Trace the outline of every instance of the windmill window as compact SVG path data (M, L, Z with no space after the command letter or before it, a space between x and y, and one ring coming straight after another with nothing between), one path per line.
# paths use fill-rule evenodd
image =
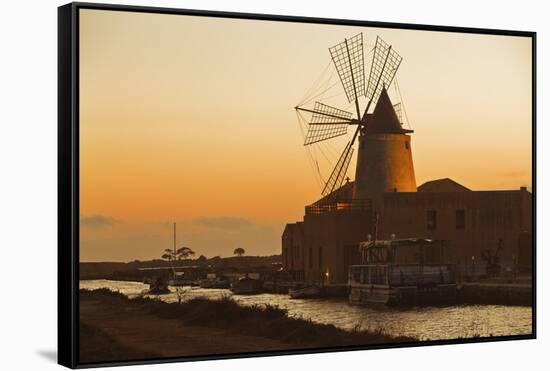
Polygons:
M435 230L437 227L437 214L436 210L427 210L426 217L427 215L427 229L430 230Z
M409 142L405 142L405 147L408 151L410 149Z

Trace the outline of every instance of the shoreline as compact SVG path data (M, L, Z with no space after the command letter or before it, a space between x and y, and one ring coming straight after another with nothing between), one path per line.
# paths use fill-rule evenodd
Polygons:
M493 305L516 306L532 306L532 284L502 283L480 282L469 282L460 284L460 288L457 294L457 300L452 304L459 305ZM143 283L142 280L119 278L115 279L107 277L102 278L86 279L80 281L95 280L100 280ZM325 298L340 298L347 301L347 295L342 295L341 290L332 295L324 295ZM279 292L274 292L264 287L264 292L275 295L286 295L285 293Z
M313 323L307 320L288 317L285 310L271 306L242 307L230 298L215 300L199 298L182 303L166 303L156 299L139 297L131 299L122 294L105 289L92 290L80 290L80 318L81 334L80 338L81 362L86 363L116 360L135 360L160 357L179 357L250 352L365 345L419 342L416 338L388 336L381 331L372 332L355 330L347 331L331 325Z

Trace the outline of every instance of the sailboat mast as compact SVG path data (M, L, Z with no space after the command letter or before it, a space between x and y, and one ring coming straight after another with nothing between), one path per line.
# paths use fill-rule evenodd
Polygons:
M176 248L176 222L174 222L173 225L173 244L174 256L177 253Z

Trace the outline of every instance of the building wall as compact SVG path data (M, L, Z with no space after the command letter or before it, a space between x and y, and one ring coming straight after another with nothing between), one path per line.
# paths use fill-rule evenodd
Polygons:
M461 264L483 264L481 254L490 248L494 253L501 242L502 248L499 255L503 265L511 265L519 254L520 234L531 232L531 194L525 190L519 191L494 191L439 193L385 194L379 204L380 216L379 239L389 239L394 233L396 238L420 237L449 240L457 253L457 262ZM428 226L428 212L435 217L435 226ZM460 223L458 212L464 215L464 224Z
M358 263L357 259L358 255L357 242L366 240L372 232L372 209L356 211L349 211L343 210L318 214L306 215L304 219L304 240L303 245L305 252L305 277L307 281L321 283L338 283L347 282L348 270L348 265Z
M500 254L501 262L504 266L513 264L514 260L526 255L525 251L521 252L520 247L524 250L533 248L526 241L532 241L529 237L532 230L531 219L532 195L524 189L519 191L455 192L436 192L386 193L373 200L373 207L359 211L339 210L322 213L306 213L303 223L299 223L300 228L295 228L296 224L288 224L283 235L283 253L284 269L288 271L301 271L304 281L326 284L346 283L349 265L360 263L357 244L368 239L369 234L375 238L375 215L379 215L377 234L379 239L403 238L411 237L442 239L448 240L455 250L457 262L464 268L468 268L472 263L472 256L474 256L474 264L482 265L481 253L489 248L494 252L501 240L502 248ZM432 228L428 227L428 212L435 213L436 225ZM457 210L463 210L464 224L457 226Z
M283 269L288 272L293 280L301 281L304 280L304 249L302 245L304 240L303 235L303 222L296 222L298 223L287 224L282 236L282 249Z

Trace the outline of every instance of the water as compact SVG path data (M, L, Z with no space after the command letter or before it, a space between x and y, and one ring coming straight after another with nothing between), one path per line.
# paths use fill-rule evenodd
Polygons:
M392 308L380 307L350 306L344 299L292 299L286 295L274 294L262 294L249 296L233 295L230 290L220 289L205 289L194 287L184 287L185 292L184 300L199 297L218 299L224 296L231 296L242 305L260 305L271 304L288 310L289 316L309 319L317 323L332 324L340 328L348 330L356 328L373 330L382 329L386 334L397 336L401 335L414 337L423 340L448 339L508 335L532 334L532 316L531 307L519 306L485 305L464 305L437 307ZM102 280L80 280L80 288L87 289L108 288L114 291L118 291L130 297L135 297L147 289L148 285L137 282ZM176 288L170 288L172 293L159 296L165 302L177 302Z

